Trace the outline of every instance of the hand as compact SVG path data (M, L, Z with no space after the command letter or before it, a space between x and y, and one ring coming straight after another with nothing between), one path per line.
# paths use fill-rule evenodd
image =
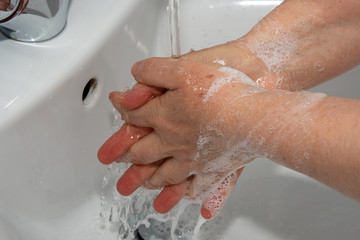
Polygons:
M129 149L133 144L143 137L151 132L153 130L150 128L145 128L137 127L128 123L122 125L119 131L109 138L103 146L99 149L98 154L98 159L104 164L109 164L120 159ZM162 94L162 90L157 88L150 87L138 84L130 91L122 93L116 93L110 94L110 99L113 103L115 107L120 103L124 108L131 109L135 109L140 106L144 104L148 101L153 97Z
M181 57L188 60L206 63L210 65L221 66L225 64L235 67L239 67L250 61L244 59L249 58L250 54L246 49L242 50L243 45L239 44L234 41L229 43L217 46L197 52L192 52ZM118 132L113 135L99 150L98 157L105 165L121 158L124 153L136 142L143 137L151 132L151 129L137 127L126 122ZM123 195L130 195L139 187L145 184L150 177L154 174L161 162L145 165L134 164L120 179L118 185L118 191ZM161 90L140 84L137 84L132 90L124 93L115 92L110 95L110 99L115 107L121 106L128 109L135 109L146 103L149 99L162 93ZM173 207L184 197L188 183L184 182L180 184L166 186L154 203L154 208L159 212L166 213ZM215 189L212 195L224 200L223 204L230 193L238 178L243 169L242 168L234 172L236 178L232 177L230 184L226 189ZM213 197L204 199L202 213L205 218L213 218L218 213L213 211L212 215L206 211L206 206L213 202ZM261 74L256 64L247 64L247 69L249 73L254 75ZM219 211L221 207L216 210Z
M102 163L107 164L117 160L137 141L152 131L151 129L138 127L125 123L118 132L113 135L99 150L98 157ZM145 165L132 165L120 179L117 185L118 191L123 195L130 195L138 188L144 184L154 173L159 166L161 162ZM154 96L161 94L161 90L140 84L137 84L132 90L124 93L116 92L110 94L110 98L115 107L120 105L129 109L134 109L142 105ZM215 216L225 202L243 169L243 167L234 173L231 177L228 177L229 183L226 188L220 189L215 189L211 196L204 200L201 212L204 218L209 219ZM154 207L158 212L165 213L171 210L184 196L188 187L188 181L174 185L166 186L154 202ZM214 198L223 200L219 207L211 212L207 210L214 202Z
M248 45L249 37L245 37L239 40L200 51L187 54L182 57L185 61L191 61L200 62L215 66L224 65L243 70L250 76L264 87L270 89L281 87L276 84L279 76L268 69L264 64L253 52L248 49ZM161 163L155 163L145 167L137 165L130 168L119 181L118 188L121 193L127 195L131 194L134 190L144 183L154 172ZM128 150L132 144L150 132L150 128L142 134L136 131L136 127L126 124L123 127L119 133L114 135L117 138L124 140L122 144L126 143L126 147L121 145L114 148L119 151L117 158ZM133 176L141 176L144 178L134 181L134 185L125 184L121 184L122 180L126 179L127 184L131 180L126 178L130 172L133 172ZM135 88L131 96L128 96L129 102L135 104L137 100L133 101L137 91ZM141 171L146 171L143 169L148 169L147 174L136 174ZM116 102L115 92L112 98L112 103ZM146 86L142 85L143 92L145 92ZM124 138L125 134L127 138L133 137L127 141ZM118 105L122 104L121 100L118 100ZM148 96L143 103L145 103L150 97ZM120 188L127 185L128 189ZM134 105L127 108L134 109ZM103 161L113 161L114 159L110 159ZM141 95L139 95L137 99L141 99ZM108 143L103 146L109 146L109 143ZM126 108L126 103L122 106ZM124 99L124 95L120 98ZM133 134L131 130L135 131ZM139 107L140 103L136 106Z
M172 159L167 156L159 156L155 148L151 147L149 151L142 155L142 157L139 156L135 149L137 144L130 148L130 153L126 154L125 159L132 162L139 164L139 163L144 164L144 163L149 164L150 162L152 168L153 168L150 174L151 176L155 169L157 169L155 173L152 177L147 184L149 188L157 187L161 187L167 185L171 185L179 183L182 183L187 180L191 182L190 188L192 188L191 194L188 194L188 197L199 197L199 195L202 195L201 191L207 191L208 197L216 192L206 189L210 186L206 186L200 190L198 186L195 190L193 187L195 182L197 185L206 179L208 183L210 177L215 183L225 178L229 180L230 177L230 183L236 183L232 180L236 181L238 174L234 175L229 174L254 157L254 155L247 153L247 156L243 156L243 160L238 162L234 169L234 164L229 164L228 169L224 169L214 168L210 171L212 175L211 177L208 176L209 170L203 171L207 174L201 174L204 173L198 169L203 169L203 165L205 161L202 158L218 159L221 155L221 151L215 151L217 154L217 156L212 156L207 153L203 151L196 151L197 156L194 155L182 162L175 158ZM245 79L236 79L237 77L245 78L246 85L251 85L247 86L243 93L245 95L261 90L257 85L252 82L243 75L239 75L233 76L234 72L218 72L216 67L212 67L208 69L210 71L203 71L207 74L205 79L208 79L208 83L212 83L212 81L218 77L222 77L216 75L223 75L229 77L230 74L234 79L228 79L229 83L239 84L240 83L235 81L241 81ZM136 175L135 172L139 173L144 169L142 165L134 165L120 180L118 186L119 191L122 192L124 189L122 189L121 185L127 186ZM175 165L175 169L180 168L179 174L173 175L175 179L167 179L166 180L167 176L161 176L161 171L167 172L169 166L171 170ZM157 141L156 136L154 139L154 131L148 136L147 136L140 141L144 144L151 144ZM191 79L191 84L185 84L187 85L191 91L197 91L197 86L191 85L194 83ZM215 132L214 129L210 130L211 134L209 135L204 134L202 137L211 138L218 135L218 131L214 136L210 136ZM122 113L126 120L129 117L124 116L124 108L118 104L115 103L115 105ZM193 139L192 145L196 147L198 143L198 136L194 137L189 136ZM194 158L197 158L198 162L202 164L196 167L192 163ZM229 192L227 187L223 189L219 188L218 192L222 192L222 194ZM165 162L161 164L158 169L158 161L163 159L168 158ZM213 102L208 98L212 98L208 96L203 98L200 102L206 101ZM195 177L188 171L191 169L198 172ZM156 98L152 99L149 103L168 94L169 91L163 95ZM203 90L199 85L199 91L204 92L209 86L205 87L206 83ZM126 188L125 190L125 194L130 193L134 190L132 189L127 192ZM133 122L130 120L133 124L138 125L142 125L141 123ZM179 192L184 195L185 194L184 190ZM223 150L225 146L218 146ZM213 197L211 201L214 201L217 197ZM232 145L235 142L229 143L230 142L226 143ZM126 176L134 176L128 179ZM145 179L141 179L140 182L144 182ZM210 74L212 70L215 74ZM227 180L223 184L227 185ZM215 209L212 209L212 213L214 213ZM192 65L195 63L191 63L192 68L194 69ZM160 193L159 198L163 195ZM183 112L183 109L179 111L179 112ZM231 158L235 156L227 156ZM183 186L182 190L186 189ZM125 181L127 185L123 184ZM215 95L215 92L211 93ZM205 106L208 104L202 104ZM210 128L210 125L206 126ZM216 142L215 138L213 142ZM215 145L211 146L215 148ZM136 156L134 159L134 153ZM166 179L160 179L164 177ZM154 204L156 206L156 200ZM127 179L123 182L121 181ZM220 196L220 201L222 201ZM186 187L186 184L183 185ZM181 78L182 76L178 76ZM164 188L164 192L166 192ZM186 127L189 128L189 126ZM167 135L167 133L164 134ZM192 167L189 166L192 165ZM144 174L141 175L144 176ZM179 190L179 188L176 189Z
M225 65L237 69L241 69L254 79L260 76L268 76L262 78L271 79L271 78L263 64L256 59L241 41L235 41L199 51L193 51L182 56L183 60L197 62L215 66L223 66ZM101 162L105 164L109 164L119 158L139 139L151 131L149 129L145 130L127 123L105 144L104 148L100 149L98 156ZM117 92L110 94L110 99L115 108L120 108L120 106L131 110L140 107L152 98L161 94L164 93L165 89L157 88L141 84L137 84L131 91L127 91L123 93ZM121 139L120 145L114 145L113 148L110 148L111 142L117 138ZM271 81L269 81L268 87L272 89ZM109 152L112 149L113 153Z

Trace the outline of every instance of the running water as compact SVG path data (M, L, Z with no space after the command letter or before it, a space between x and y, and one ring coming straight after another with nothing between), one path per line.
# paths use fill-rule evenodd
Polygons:
M168 4L169 16L170 35L171 49L171 57L174 58L178 58L181 56L180 45L179 24L180 20L179 13L179 0L169 0Z

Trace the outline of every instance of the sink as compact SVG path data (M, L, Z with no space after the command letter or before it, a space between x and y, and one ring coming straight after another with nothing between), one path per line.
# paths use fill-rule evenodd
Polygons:
M115 120L113 110L107 98L110 91L124 89L133 82L130 72L131 65L137 60L152 56L170 56L170 45L166 1L156 0L102 0L100 5L96 0L73 0L70 6L68 22L63 32L53 39L45 42L35 43L16 42L0 35L0 147L0 240L90 239L117 239L117 230L101 228L101 187L108 168L97 161L96 152L103 142L111 135ZM258 159L247 166L231 196L219 216L202 227L201 239L206 239L207 228L213 228L217 234L207 239L258 239L275 240L315 239L319 240L358 239L360 235L360 204L307 177L262 159ZM180 40L182 52L204 48L238 38L282 1L257 1L181 0ZM332 95L345 97L360 98L360 67L314 89Z
M150 51L153 41L159 7L146 1L134 0L102 0L100 5L96 0L72 0L67 24L63 32L51 40L34 44L12 41L0 35L0 79L0 162L0 239L32 240L65 239L104 239L108 233L97 227L100 210L100 195L102 180L106 172L106 167L98 162L96 155L98 148L111 134L114 115L108 100L108 93L115 89L123 89L133 81L129 69L136 60L150 56Z

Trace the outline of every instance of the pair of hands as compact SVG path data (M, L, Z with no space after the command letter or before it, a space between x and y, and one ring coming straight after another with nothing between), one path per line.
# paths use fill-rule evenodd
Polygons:
M310 3L299 0L286 0L240 40L184 55L180 60L168 59L149 59L133 65L132 73L138 83L132 90L123 93L115 92L110 95L111 100L126 122L100 149L98 155L101 162L108 164L114 161L134 163L117 183L118 191L124 195L129 195L139 187L143 186L150 189L164 187L154 202L154 208L161 213L167 212L183 197L201 199L203 205L201 214L206 218L212 218L220 209L242 171L242 166L253 159L264 153L251 141L264 142L256 133L262 132L271 135L271 129L261 129L261 114L268 115L270 110L277 111L277 105L287 107L287 101L276 101L277 97L264 89L302 90L315 86L340 74L359 64L358 25L360 3L356 1L334 2L335 7L329 8L328 1L318 0ZM258 88L244 79L241 73L230 73L219 68L224 66L240 70L265 89ZM282 50L274 59L271 53ZM323 179L315 174L314 178ZM273 123L277 123L278 119L273 119ZM230 148L237 151L225 151ZM265 140L265 145L270 139Z
M190 53L177 60L166 58L154 58L136 63L132 69L132 74L138 83L131 90L124 92L114 92L110 94L110 99L115 108L119 111L125 122L121 129L110 138L106 142L99 150L98 157L102 163L109 164L115 161L120 162L129 162L133 164L118 181L117 188L120 194L128 196L141 186L150 189L164 188L154 202L154 209L162 214L171 210L182 198L187 198L201 201L202 205L201 213L204 218L209 219L214 217L220 210L235 184L243 169L244 165L258 156L255 152L249 152L245 146L239 148L239 144L244 144L249 130L239 126L244 124L236 106L240 102L235 101L264 90L254 83L245 75L231 68L224 68L217 60L219 51L226 46L220 46L211 49ZM229 56L222 56L222 60L233 65L238 64ZM253 101L245 101L247 106L257 104Z

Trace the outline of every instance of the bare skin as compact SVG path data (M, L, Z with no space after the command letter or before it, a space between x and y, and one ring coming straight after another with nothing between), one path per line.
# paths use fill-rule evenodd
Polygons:
M360 30L359 1L327 1L323 0L311 1L287 0L265 18L246 35L238 40L211 48L185 55L180 60L164 59L149 59L134 65L132 72L139 84L134 91L123 93L112 93L110 97L115 107L119 110L126 121L136 126L127 127L130 132L142 127L146 130L137 135L136 141L128 141L117 154L110 154L109 150L117 147L120 141L127 140L122 132L119 139L108 141L99 151L99 160L107 164L118 159L135 163L119 180L118 189L121 194L128 195L142 185L151 188L165 187L154 203L155 209L163 213L168 211L183 197L195 197L200 182L196 180L207 175L209 171L203 171L212 159L219 168L211 169L222 178L237 169L236 177L225 191L214 194L226 198L245 164L256 157L266 157L278 163L314 178L355 199L360 201L360 178L358 173L360 169L360 126L357 120L360 116L360 104L358 100L329 97L321 97L274 90L274 89L297 90L307 89L332 78L360 64ZM226 65L245 73L262 87L249 96L240 93L253 88L252 84L236 81L224 85L203 105L204 99L215 80L224 77L229 74L220 71L216 59L224 60ZM223 137L216 139L215 144L211 146L212 152L204 154L198 148L198 139L204 135L204 127L215 120L225 121L226 125L216 124L210 126L221 132ZM216 162L222 150L229 142L223 139L237 139L230 143L248 142L247 149L238 148L227 164ZM211 212L206 205L212 200L207 198L203 203L202 215L206 218L212 218L221 207ZM278 49L288 50L277 59L265 50ZM300 104L310 106L302 108L296 108ZM186 82L190 72L192 81ZM219 113L227 117L219 120ZM209 131L205 136L215 137ZM260 138L262 143L260 147L256 145Z

